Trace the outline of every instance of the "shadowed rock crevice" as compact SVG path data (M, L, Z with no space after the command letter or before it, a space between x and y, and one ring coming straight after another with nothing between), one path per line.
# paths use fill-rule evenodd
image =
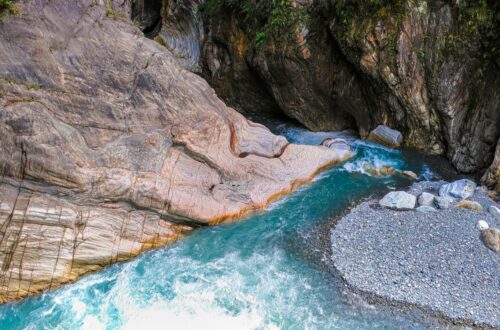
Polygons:
M163 3L163 0L133 0L131 10L131 18L134 23L138 26L145 35L147 37L152 39L157 36L161 28L162 24L161 11Z

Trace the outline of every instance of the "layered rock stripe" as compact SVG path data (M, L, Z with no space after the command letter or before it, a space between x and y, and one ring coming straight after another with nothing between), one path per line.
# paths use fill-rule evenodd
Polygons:
M249 121L219 100L212 89L203 79L181 67L178 60L165 47L149 39L130 21L129 2L107 1L100 3L81 0L69 1L16 1L18 15L4 17L0 25L0 263L0 302L21 298L74 280L80 276L114 262L128 259L145 250L174 241L193 226L218 223L266 206L272 200L308 181L319 171L351 156L351 151L289 144L285 138L273 135L267 128Z

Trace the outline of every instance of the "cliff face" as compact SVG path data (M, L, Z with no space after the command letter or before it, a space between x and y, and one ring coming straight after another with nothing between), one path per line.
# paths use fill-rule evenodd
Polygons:
M18 14L3 17L0 26L0 261L0 302L15 299L66 283L113 262L129 259L142 251L171 242L196 225L211 224L242 215L246 212L266 206L269 201L305 182L321 169L349 157L351 153L327 148L291 145L282 137L274 135L263 126L251 122L219 100L214 92L202 78L182 68L174 55L160 44L147 38L129 18L131 14L152 31L160 28L147 7L130 6L130 1L105 1L101 4L89 0L16 1Z
M205 27L200 65L204 76L224 100L243 112L257 113L281 111L313 130L356 128L363 138L380 123L402 131L405 145L432 154L445 154L460 172L485 174L485 182L498 188L498 163L493 161L500 134L500 10L497 1L451 1L401 0L368 1L332 0L273 2L264 0L235 2L208 0L200 7ZM200 4L184 0L184 5L197 13Z

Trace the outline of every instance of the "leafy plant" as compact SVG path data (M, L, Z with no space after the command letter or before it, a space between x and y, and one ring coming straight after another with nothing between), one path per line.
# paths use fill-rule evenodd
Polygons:
M0 0L0 19L4 14L9 13L13 14L16 13L16 8L14 2L14 0Z
M302 8L295 8L292 4L291 0L208 0L201 8L202 14L209 17L226 15L228 11L237 15L247 31L253 32L255 44L259 46L264 45L271 37L278 41L283 37L290 36L294 36L301 25L306 25L309 17L306 10Z

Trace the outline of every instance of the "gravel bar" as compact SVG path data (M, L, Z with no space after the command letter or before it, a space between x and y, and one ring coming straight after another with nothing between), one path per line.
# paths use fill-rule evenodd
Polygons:
M358 290L400 303L414 305L438 313L455 322L495 328L500 328L500 254L489 250L480 239L480 231L476 227L478 220L484 220L492 227L500 228L500 218L487 212L489 205L499 205L488 198L485 191L478 189L471 199L480 203L483 207L483 211L474 211L453 207L449 209L431 213L422 213L414 211L395 211L379 207L378 199L367 200L356 207L338 222L331 232L332 256L333 264L347 283ZM439 187L443 182L415 183L409 192L417 196L424 190L436 194Z

